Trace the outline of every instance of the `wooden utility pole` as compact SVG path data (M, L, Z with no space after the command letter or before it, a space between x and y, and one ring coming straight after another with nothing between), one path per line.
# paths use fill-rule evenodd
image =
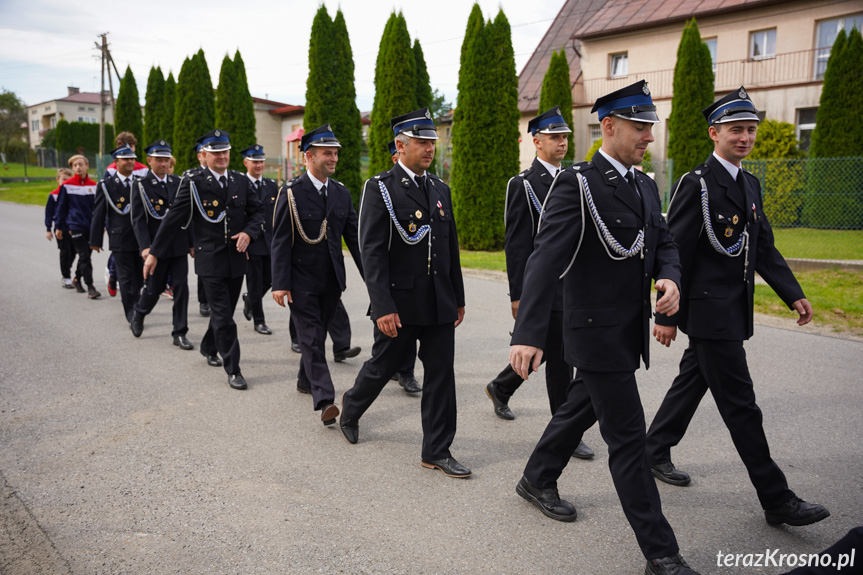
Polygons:
M107 60L106 56L107 50L107 32L100 35L102 40L101 47L97 42L96 46L101 50L101 75L100 98L100 121L99 144L99 157L105 155L105 73L107 65Z

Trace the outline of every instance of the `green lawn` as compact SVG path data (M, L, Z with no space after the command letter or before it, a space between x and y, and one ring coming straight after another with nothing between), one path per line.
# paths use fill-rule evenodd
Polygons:
M775 244L784 257L789 258L834 259L844 260L848 259L863 260L863 230L822 230L807 228L786 228L782 229L774 229Z
M44 206L47 200L47 195L57 187L56 181L50 182L8 183L0 183L0 201L7 201L16 203L37 205Z
M834 269L810 272L803 272L795 274L814 310L814 323L833 326L837 331L849 331L858 335L863 335L863 272L846 271ZM790 311L768 285L755 285L755 310L759 312L796 318L795 312Z
M24 178L24 164L20 163L9 163L4 165L0 166L0 177L20 178ZM27 177L56 177L58 171L54 168L41 168L37 166L28 164L27 167Z

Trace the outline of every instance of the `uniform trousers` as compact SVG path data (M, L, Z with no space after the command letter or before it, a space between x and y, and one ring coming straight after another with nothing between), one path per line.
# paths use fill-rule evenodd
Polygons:
M393 375L393 376L397 374L404 378L409 378L414 377L415 366L417 353L416 344L405 351L406 355L400 365L401 365ZM385 337L378 329L376 322L373 322L373 336L376 342L379 337Z
M199 275L197 278L197 296L199 304L207 305L208 303L207 297L202 278Z
M742 341L714 340L690 337L689 344L681 359L679 371L654 418L647 435L647 453L651 462L658 463L670 461L670 449L681 440L706 391L710 389L719 412L730 433L733 442L749 474L763 509L770 509L780 506L794 496L782 471L772 459L762 423L762 412L756 403L753 383L750 376Z
M614 485L626 517L646 558L653 559L673 555L679 551L675 535L662 513L659 495L645 452L645 420L634 372L593 372L579 369L568 391L566 402L556 411L529 459L524 472L526 479L533 485L540 488L556 487L558 479L574 451L583 432L598 420L601 434L608 447L609 465Z
M298 386L311 390L315 410L320 410L323 406L334 402L335 393L325 354L326 327L334 314L340 298L340 292L316 293L292 290L291 295L293 302L289 304L291 312L291 317L296 326L298 342L301 350L301 358L298 376Z
M63 233L63 238L56 240L59 253L59 260L62 277L71 279L71 267L75 257L75 248L68 231Z
M332 317L326 325L326 330L333 344L333 352L345 350L351 348L351 342L352 334L349 317L344 306L343 301L339 299L334 313ZM290 338L292 343L297 343L297 334L295 326L292 315L289 321L289 330Z
M566 400L568 387L573 378L573 369L563 360L563 313L559 311L552 311L542 360L546 366L545 377L549 402L552 416ZM513 370L511 365L507 365L492 382L500 398L507 404L514 393L525 381Z
M169 276L173 284L173 322L172 337L183 336L188 332L188 309L189 293L187 277L188 273L188 259L185 255L180 257L159 259L155 270L145 281L140 297L134 307L135 311L145 316L149 314L158 302L161 294L165 290Z
M68 233L78 258L76 269L75 277L84 282L89 287L93 287L93 271L91 257L91 251L89 243L89 239L86 233L71 231Z
M131 320L133 310L134 306L138 299L144 282L143 275L143 261L138 251L113 251L114 261L116 269L116 276L118 287L127 321Z
M240 348L237 335L237 328L233 317L242 288L244 276L239 276L235 278L200 276L211 312L208 328L201 342L201 352L207 355L221 355L225 371L230 375L239 374Z
M272 282L271 259L270 255L250 255L248 261L246 278L247 286L247 296L251 309L254 325L265 324L265 318L263 308L263 297L272 286Z
M419 340L419 359L423 362L424 372L421 406L423 436L422 459L435 460L451 457L449 449L456 433L456 402L454 368L454 323L427 326L405 325L398 329L397 337L391 338L378 332L372 350L372 357L364 363L352 388L346 393L342 407L343 417L349 421L358 421L375 400L392 376L404 363L407 356L412 353Z

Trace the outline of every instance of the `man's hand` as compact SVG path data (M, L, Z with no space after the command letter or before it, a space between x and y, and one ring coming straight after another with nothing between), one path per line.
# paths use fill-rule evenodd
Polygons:
M458 319L454 322L454 327L458 327L462 322L464 318L465 312L465 307L460 307L457 309L458 315Z
M195 256L195 248L193 247L190 247L189 249L190 255L193 259Z
M679 309L679 304L680 294L676 283L667 279L660 279L655 282L654 290L665 292L664 295L657 301L655 311L668 316L674 315Z
M517 319L517 315L520 301L521 300L511 301L511 309L512 315L514 320Z
M285 307L286 303L293 303L291 292L288 290L277 290L272 292L272 296L276 303L282 307Z
M55 237L59 240L62 240L63 238L63 234L62 230L58 229L54 232Z
M97 246L90 246L90 248L91 250L96 252L99 253L102 251L102 248Z
M677 330L677 326L666 326L655 324L654 327L653 334L657 342L667 347L669 347L672 341L676 340Z
M158 262L157 257L152 254L148 254L144 262L143 271L143 276L145 280L153 273Z
M527 380L530 372L538 369L541 363L543 354L543 350L532 346L522 345L512 345L510 352L510 363L513 369L523 380Z
M51 231L46 231L46 239L49 241L51 241L53 237L53 235Z
M142 258L146 259L149 254L150 250L149 246L148 248L143 249L141 253Z
M244 232L242 232L230 237L237 240L237 252L245 252L251 241L250 236Z
M811 321L813 317L813 308L807 299L803 298L796 301L792 304L793 309L800 315L797 321L798 326L803 326Z
M392 313L378 318L376 321L378 329L385 335L392 338L397 337L398 333L397 329L402 327L398 313ZM464 313L464 308L460 308L460 316L456 324L460 323Z

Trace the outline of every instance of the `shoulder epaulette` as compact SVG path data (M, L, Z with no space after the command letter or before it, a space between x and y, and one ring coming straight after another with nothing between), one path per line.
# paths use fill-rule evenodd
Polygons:
M577 172L583 172L594 168L593 162L589 161L585 161L581 162L575 163L567 169L570 169Z

